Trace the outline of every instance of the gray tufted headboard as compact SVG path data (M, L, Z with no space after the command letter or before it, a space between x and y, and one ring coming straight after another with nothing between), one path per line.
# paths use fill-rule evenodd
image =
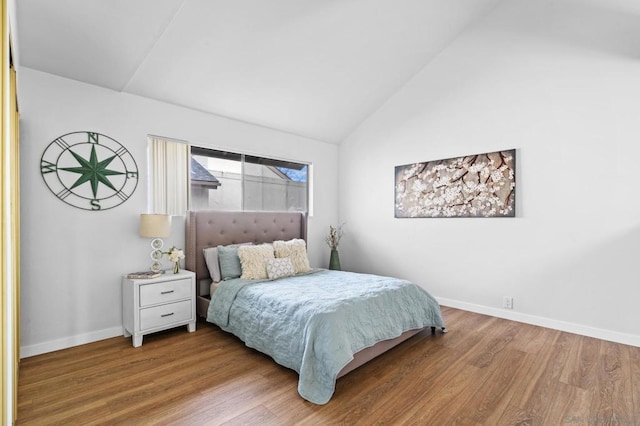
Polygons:
M185 251L187 269L196 273L196 282L210 278L208 270L204 259L203 248L247 242L262 243L297 238L306 239L307 235L306 214L298 212L294 213L286 212L241 212L219 211L190 211L187 216L186 223ZM199 283L197 286L197 299L201 296ZM201 305L204 301L198 300L198 310L201 314Z

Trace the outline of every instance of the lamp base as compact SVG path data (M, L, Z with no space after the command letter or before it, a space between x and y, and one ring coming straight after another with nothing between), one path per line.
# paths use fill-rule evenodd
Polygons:
M162 271L162 265L160 261L162 259L163 253L161 250L164 244L162 239L158 238L154 238L151 242L152 251L150 256L153 261L150 268L154 272L158 272Z

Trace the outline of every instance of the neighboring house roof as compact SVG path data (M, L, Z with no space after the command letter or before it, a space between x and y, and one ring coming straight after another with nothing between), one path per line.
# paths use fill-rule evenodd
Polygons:
M191 161L191 180L192 184L211 187L215 189L216 188L221 185L221 182L196 160L192 156Z

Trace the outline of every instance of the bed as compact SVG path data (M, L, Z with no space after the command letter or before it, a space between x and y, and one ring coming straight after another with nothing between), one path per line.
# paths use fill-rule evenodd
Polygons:
M331 399L337 379L427 328L434 332L437 327L445 332L445 326L437 302L421 288L403 280L366 274L312 269L294 276L273 280L266 277L250 280L233 277L213 285L203 250L215 247L250 243L256 246L264 243L306 241L306 216L302 213L197 211L188 213L186 227L186 268L196 273L196 302L198 315L239 337L248 346L270 355L277 362L299 373L298 393L305 399L316 404L325 404ZM394 315L377 315L386 309L381 303L397 306ZM318 307L315 302L325 298L331 308ZM356 336L342 342L345 329ZM338 296L344 290L349 297ZM302 303L302 298L310 298ZM357 296L366 293L366 297Z

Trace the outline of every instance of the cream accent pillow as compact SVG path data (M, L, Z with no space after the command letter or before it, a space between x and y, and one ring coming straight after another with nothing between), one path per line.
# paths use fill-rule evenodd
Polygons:
M293 276L295 272L293 265L290 258L286 257L287 258L278 258L268 259L267 264L267 273L269 279L275 279L283 277Z
M266 279L268 276L266 267L268 259L274 258L274 252L272 244L260 244L262 245L248 246L242 246L238 248L238 256L239 256L242 269L242 274L240 278L245 279Z
M293 265L296 274L310 272L311 270L308 259L305 240L299 239L293 239L288 241L274 241L273 245L276 258L282 258L289 257Z

